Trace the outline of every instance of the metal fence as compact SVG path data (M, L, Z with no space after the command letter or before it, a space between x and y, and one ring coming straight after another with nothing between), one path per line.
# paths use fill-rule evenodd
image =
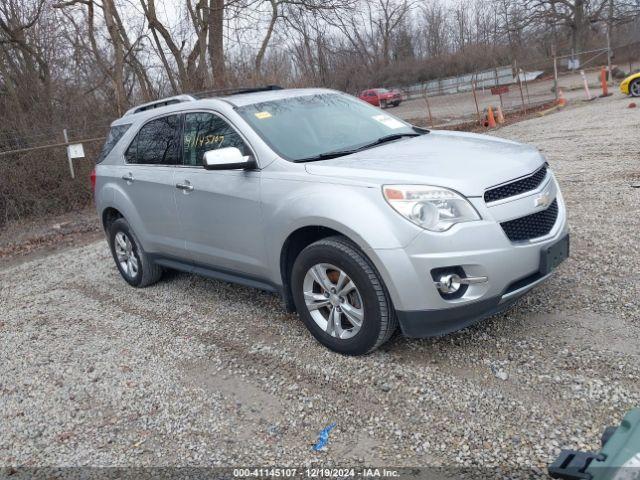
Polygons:
M495 110L499 107L504 114L515 113L525 113L529 110L556 100L553 75L539 66L521 67L515 66L504 66L460 76L432 80L424 83L401 87L406 101L395 113L403 118L432 126L447 127L474 121L481 123L486 111L490 106Z
M398 108L389 112L408 120L434 127L448 128L471 122L482 123L489 107L495 110L499 107L506 116L520 115L545 106L557 100L560 91L569 101L586 98L585 79L593 97L600 93L601 67L608 67L607 56L609 49L600 48L571 55L564 55L545 59L532 63L522 63L518 62L454 77L438 78L418 84L414 84L398 87L404 94L405 102ZM639 59L640 44L630 44L612 50L614 72L618 70L628 73L640 68ZM579 58L579 65L573 62ZM608 85L613 86L615 80Z

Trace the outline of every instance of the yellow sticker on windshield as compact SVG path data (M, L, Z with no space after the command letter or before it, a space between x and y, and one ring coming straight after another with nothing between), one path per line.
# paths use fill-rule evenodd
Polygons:
M261 112L259 112L255 113L255 116L259 119L264 119L271 118L272 116L269 112L263 111Z

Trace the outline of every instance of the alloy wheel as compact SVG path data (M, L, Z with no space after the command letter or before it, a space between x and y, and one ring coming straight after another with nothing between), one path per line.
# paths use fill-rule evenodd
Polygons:
M137 276L139 269L139 263L133 249L133 243L127 234L121 231L116 233L114 240L115 242L115 251L118 262L122 271L129 277L133 279Z
M356 335L362 327L364 316L364 305L359 290L351 278L342 269L330 264L322 263L312 266L306 273L303 283L303 290L305 302L311 316L317 325L325 332L333 337L341 339L349 339Z
M636 97L640 96L640 81L636 81L632 83L630 87L630 92L632 96Z

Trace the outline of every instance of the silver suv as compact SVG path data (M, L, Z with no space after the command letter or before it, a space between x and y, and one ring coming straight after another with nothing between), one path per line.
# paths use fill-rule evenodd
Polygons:
M569 243L564 202L557 183L544 157L535 148L498 138L450 131L430 131L418 128L346 94L326 89L279 89L271 87L209 99L183 95L136 107L114 122L94 173L95 199L118 271L131 286L145 287L159 280L165 268L182 270L278 293L289 311L296 311L317 340L336 352L355 355L371 352L391 337L398 326L406 336L419 337L443 335L502 311L549 275L568 254Z

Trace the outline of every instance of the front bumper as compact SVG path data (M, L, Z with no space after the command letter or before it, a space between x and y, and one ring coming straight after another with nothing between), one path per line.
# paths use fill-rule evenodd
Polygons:
M419 338L441 336L464 328L505 311L515 304L517 300L538 284L549 278L551 273L544 276L535 274L521 283L515 281L514 285L519 284L517 289L509 289L502 295L447 309L435 310L405 311L396 311L401 330L405 336Z
M384 280L395 307L401 328L405 335L418 337L442 335L462 328L507 309L520 297L550 276L541 272L541 251L556 243L568 233L564 200L553 175L533 192L487 206L482 198L470 199L484 220L456 225L449 231L437 234L423 230L407 247L400 249L375 250L374 261ZM510 242L499 223L535 212L535 200L547 193L558 201L558 215L552 230L543 237L521 242ZM437 291L431 270L449 267L462 267L467 277L488 277L487 282L470 285L459 298L446 299Z

